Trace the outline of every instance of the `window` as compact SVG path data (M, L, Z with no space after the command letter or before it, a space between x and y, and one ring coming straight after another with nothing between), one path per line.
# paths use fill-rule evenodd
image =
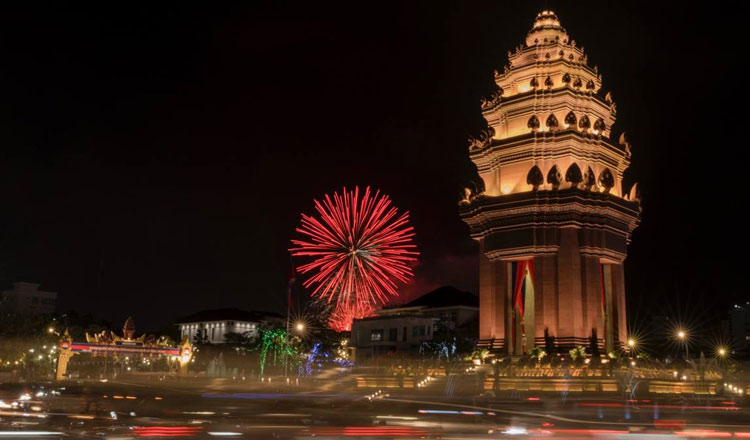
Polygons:
M532 115L528 121L527 123L527 127L531 129L533 131L535 131L539 129L540 125L539 119L534 115Z
M425 326L416 326L412 328L412 336L416 337L419 336L425 336L426 333Z
M389 335L388 340L391 341L397 341L398 337L398 329L396 328L390 328L389 331Z
M32 297L32 304L38 304L39 302L39 298L37 297Z
M558 121L555 115L551 114L547 119L546 122L546 126L549 128L557 128L559 125Z
M377 329L379 330L372 330L371 333L371 341L382 341L383 339L383 330L381 329Z
M544 177L541 171L538 166L534 165L530 170L527 176L527 184L532 185L535 190L544 183Z
M440 318L442 321L446 321L455 322L457 319L457 315L455 311L451 312L445 312L441 313Z
M406 341L407 339L407 327L403 327L402 340L402 341Z

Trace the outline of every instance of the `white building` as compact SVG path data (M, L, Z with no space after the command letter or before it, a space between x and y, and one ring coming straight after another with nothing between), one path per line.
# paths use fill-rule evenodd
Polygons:
M212 344L221 344L226 343L225 335L232 333L241 334L250 338L255 337L260 326L265 324L283 321L283 316L268 312L245 311L231 308L202 311L179 320L175 325L179 326L181 338L188 337L190 341L200 340Z
M55 310L57 292L39 291L39 284L24 282L15 282L12 289L3 291L0 297L0 308L13 313L52 314Z

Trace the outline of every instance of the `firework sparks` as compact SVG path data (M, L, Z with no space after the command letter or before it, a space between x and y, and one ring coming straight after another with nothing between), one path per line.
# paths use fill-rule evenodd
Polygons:
M347 331L351 331L351 325L354 319L360 319L374 315L375 309L369 304L362 304L358 306L356 304L348 306L341 304L336 306L336 307L331 314L328 323L330 328L338 332Z
M301 226L295 230L306 238L292 241L291 255L302 257L312 257L313 261L298 267L302 274L313 273L304 283L305 287L316 286L312 295L331 302L336 301L338 315L356 317L371 314L374 305L387 302L390 297L398 295L397 283L404 283L413 276L410 265L418 254L413 243L414 231L408 223L409 217L408 212L400 214L391 204L390 198L376 190L373 195L368 186L360 197L359 187L351 191L344 188L341 194L326 195L322 201L314 200L318 217L302 214Z

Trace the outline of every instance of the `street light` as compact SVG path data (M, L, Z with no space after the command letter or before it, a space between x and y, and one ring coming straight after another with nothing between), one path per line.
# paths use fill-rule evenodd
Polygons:
M295 326L296 330L299 332L303 332L305 328L305 327L304 323L300 322L298 322Z
M629 348L631 351L635 348L636 344L636 342L633 338L629 338L631 339L628 339L627 344Z
M686 356L686 360L689 360L689 350L688 346L687 335L685 331L683 330L678 330L677 337L685 344Z

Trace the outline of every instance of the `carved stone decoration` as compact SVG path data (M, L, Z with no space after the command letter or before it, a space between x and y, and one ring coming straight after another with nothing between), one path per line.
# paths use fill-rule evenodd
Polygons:
M580 119L578 125L580 130L584 132L586 132L590 129L591 125L590 121L587 115L583 115Z
M598 132L599 134L603 133L606 129L606 125L603 119L599 118L594 124L594 130Z
M459 199L459 205L467 205L479 197L483 196L485 188L483 179L479 178L478 181L471 180L466 182L462 187Z
M577 118L574 112L570 111L566 116L564 122L566 124L566 128L569 127L575 127L577 124Z
M533 77L530 81L530 87L534 88L538 87L539 84L537 79L535 78L537 77Z
M565 73L562 78L562 82L567 85L570 84L571 80L571 77L569 73Z
M630 157L631 155L631 147L629 142L627 141L626 132L622 132L619 138L619 145L625 149L625 153L626 157Z
M540 122L536 115L532 115L530 119L528 120L527 127L531 129L532 131L536 131L538 130L540 126Z
M534 165L530 170L527 175L527 180L526 178L526 183L533 186L533 191L537 191L538 187L544 183L544 177L541 171L537 165Z
M598 182L599 186L604 187L603 193L609 193L611 189L615 184L614 178L611 172L607 167L599 174Z
M123 335L124 339L129 340L133 340L134 336L135 329L135 325L132 317L128 317L125 322L123 328Z
M578 89L582 87L582 81L580 78L576 78L574 82L573 83L573 87Z
M490 144L495 133L494 129L491 127L487 127L479 132L479 136L475 137L470 135L468 139L469 145L469 149L472 150L482 149Z
M471 203L472 193L471 189L468 187L464 187L462 193L461 199L459 201L459 205L467 205Z
M583 177L583 181L584 189L589 190L591 190L594 186L596 182L596 180L594 172L590 166L588 166L586 172Z
M553 86L553 82L550 76L547 76L545 80L545 87L549 87L548 88Z
M631 201L639 202L641 201L641 197L640 188L637 182L631 187L628 197Z
M609 104L611 104L613 101L613 97L611 92L607 92L607 93L605 96L605 101Z
M593 90L595 88L595 84L594 84L593 80L589 80L586 85L586 89L589 90Z
M553 114L552 114L547 118L546 122L546 126L551 129L557 128L559 125L559 123L555 115Z
M562 182L562 176L560 171L557 165L554 165L550 170L547 175L547 183L552 185L553 190L557 190Z
M579 184L583 181L582 173L579 167L576 163L572 163L569 167L566 172L565 177L565 181L571 183L571 188L577 188Z
M501 101L503 93L503 88L498 88L492 92L489 97L482 97L481 102L481 106L482 110L485 110L496 107Z

